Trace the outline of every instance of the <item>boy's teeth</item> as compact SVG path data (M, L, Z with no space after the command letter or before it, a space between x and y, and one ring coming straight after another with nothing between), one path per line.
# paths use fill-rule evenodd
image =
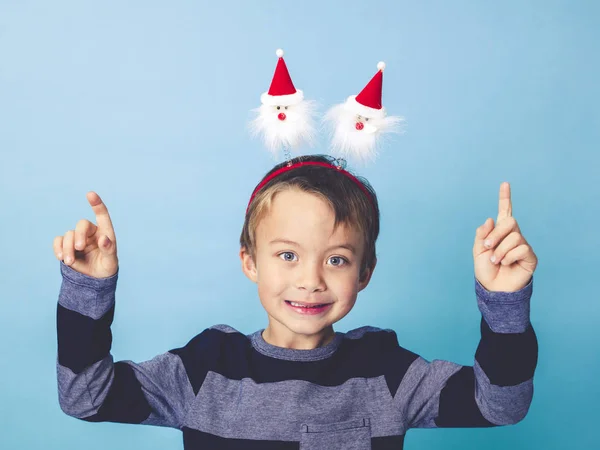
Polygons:
M321 305L316 305L310 306L304 305L294 302L289 301L292 306L299 307L308 308L320 306Z

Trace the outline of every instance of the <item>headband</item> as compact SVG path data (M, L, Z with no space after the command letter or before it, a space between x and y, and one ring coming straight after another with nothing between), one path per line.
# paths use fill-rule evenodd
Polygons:
M248 203L246 215L252 202L258 192L270 181L281 174L302 166L319 166L334 169L337 171L342 173L353 181L365 194L372 204L373 200L371 195L362 183L353 175L344 169L343 169L341 165L335 165L327 163L315 161L301 161L293 164L288 164L270 174L261 181L254 190Z
M266 146L274 156L282 149L287 164L265 177L254 190L247 205L246 215L257 193L270 181L281 174L304 165L320 166L337 170L352 180L369 199L374 208L376 208L373 196L361 181L344 169L345 159L334 160L337 164L314 161L300 161L292 164L291 149L304 144L311 144L314 139L314 101L305 99L303 91L295 87L283 57L284 51L279 48L276 52L278 60L269 89L260 96L261 106L255 109L256 117L249 123L252 134L261 136ZM364 162L374 157L380 135L392 131L398 131L397 126L404 120L399 117L388 116L382 104L382 89L384 61L377 64L377 72L359 94L349 96L345 103L333 106L324 116L324 120L333 126L332 149L342 157L351 157Z

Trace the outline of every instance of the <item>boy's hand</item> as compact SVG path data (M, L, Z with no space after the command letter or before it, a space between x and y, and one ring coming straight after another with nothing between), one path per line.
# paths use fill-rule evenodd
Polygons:
M116 240L113 226L106 206L95 192L91 191L87 193L87 198L96 216L97 226L84 218L78 222L75 229L67 231L64 236L58 236L54 239L53 248L57 259L64 260L64 263L80 273L97 278L105 278L114 275L118 269L118 264Z
M515 292L526 286L530 281L538 261L535 254L521 233L518 224L512 216L512 208L510 186L507 182L501 184L499 198L499 210L496 227L492 218L488 218L484 224L477 229L473 251L475 275L478 281L489 291ZM495 257L495 262L490 261L490 257ZM489 239L490 245L485 245Z

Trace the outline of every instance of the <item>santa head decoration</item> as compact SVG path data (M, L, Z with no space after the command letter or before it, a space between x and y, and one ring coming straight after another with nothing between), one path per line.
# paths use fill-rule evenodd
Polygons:
M261 106L253 111L258 114L250 124L253 135L261 135L265 145L275 157L280 150L285 150L287 160L291 158L290 151L304 144L312 144L314 136L314 118L315 102L305 100L302 91L295 88L283 57L283 50L278 49L276 53L278 61L269 90L261 95Z
M386 116L386 111L382 104L382 92L383 72L385 68L385 62L379 62L377 66L378 71L359 94L349 96L345 103L336 105L329 109L325 115L324 120L332 127L332 138L331 143L332 151L344 157L349 157L364 162L375 158L381 134L399 131L399 126L403 121L402 117Z

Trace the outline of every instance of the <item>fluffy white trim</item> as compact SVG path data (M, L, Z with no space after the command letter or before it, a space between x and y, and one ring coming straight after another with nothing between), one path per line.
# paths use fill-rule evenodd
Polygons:
M302 90L297 89L294 94L282 95L277 96L269 95L267 91L261 95L261 103L265 105L272 106L289 106L298 104L304 99Z
M253 136L260 136L268 150L276 157L279 151L285 149L294 150L302 145L306 145L310 146L314 145L315 133L315 124L316 102L313 100L304 100L294 105L291 105L284 109L279 110L274 106L262 104L259 108L252 110L257 115L248 125ZM277 116L283 112L287 117L285 121L280 121Z
M356 101L356 95L352 95L347 98L346 103L349 109L359 115L370 118L381 118L385 117L386 113L384 106L380 110L365 106L361 104Z
M376 158L382 138L390 133L402 133L403 118L394 116L376 117L370 117L368 121L363 121L366 127L362 130L356 130L357 114L348 102L332 106L323 117L324 125L329 128L331 135L330 149L333 154L364 164Z

